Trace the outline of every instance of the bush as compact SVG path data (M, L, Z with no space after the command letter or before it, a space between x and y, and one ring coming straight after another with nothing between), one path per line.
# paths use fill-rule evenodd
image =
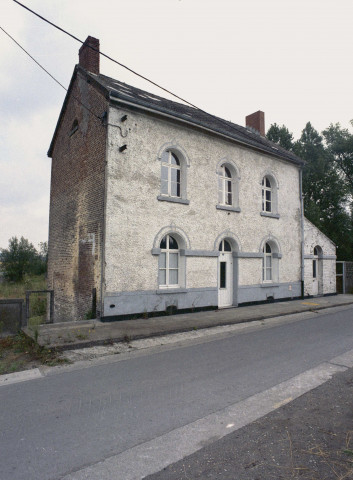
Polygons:
M33 274L38 275L46 271L47 255L47 244L43 242L40 246L40 252L38 252L32 244L22 236L20 240L13 236L9 241L9 245L7 249L1 249L1 269L6 280L16 282L22 281L25 274Z

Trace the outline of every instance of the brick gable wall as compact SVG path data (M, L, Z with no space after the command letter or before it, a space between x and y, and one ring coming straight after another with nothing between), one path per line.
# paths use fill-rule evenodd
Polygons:
M102 249L104 222L104 200L106 129L102 121L96 118L73 98L77 98L100 117L107 109L107 102L103 96L89 84L84 76L78 72L69 96L66 109L62 117L53 148L52 161L50 207L49 234L48 287L54 289L55 303L55 322L78 320L86 317L92 306L92 289L96 288L98 316L101 296L101 285ZM77 131L71 132L76 119L78 123Z

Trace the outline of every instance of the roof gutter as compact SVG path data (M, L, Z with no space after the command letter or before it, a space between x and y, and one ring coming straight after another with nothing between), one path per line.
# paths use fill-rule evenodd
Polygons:
M250 145L247 143L213 129L208 128L198 122L193 122L186 120L183 118L175 115L171 115L159 109L153 109L140 104L127 101L120 98L115 95L111 90L109 93L109 100L146 111L152 113L157 114L175 121L176 120L191 126L197 127L205 131L215 134L244 146L263 153L269 155L275 156L275 157L287 162L294 164L300 167L301 163L293 161L295 160L286 159L279 155L274 152L273 153L255 146Z

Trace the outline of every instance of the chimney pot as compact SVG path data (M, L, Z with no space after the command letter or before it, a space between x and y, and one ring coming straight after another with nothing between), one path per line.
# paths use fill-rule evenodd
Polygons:
M89 36L87 38L81 47L79 51L79 65L84 68L84 69L96 74L99 74L100 57L99 50L100 46L99 41L100 40L93 37Z
M254 129L259 132L261 136L265 136L265 125L264 112L260 111L258 111L254 113L247 116L246 117L246 127L249 127Z

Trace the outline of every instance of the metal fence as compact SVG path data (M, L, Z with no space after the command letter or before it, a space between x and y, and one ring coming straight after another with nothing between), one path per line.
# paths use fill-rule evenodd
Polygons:
M336 264L336 289L337 293L353 293L353 262L338 261Z
M37 325L47 323L53 323L54 319L54 290L34 290L30 291L26 291L26 325Z
M10 334L14 334L18 332L25 324L25 316L24 299L2 299L0 302L0 336Z

